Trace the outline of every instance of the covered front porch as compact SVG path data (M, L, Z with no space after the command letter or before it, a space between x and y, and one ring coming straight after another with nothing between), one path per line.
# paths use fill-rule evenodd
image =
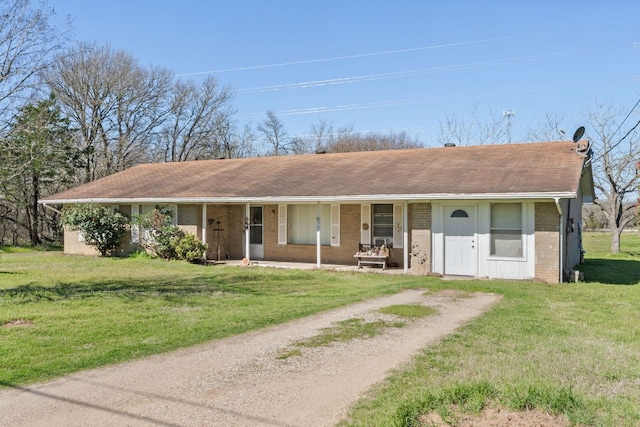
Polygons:
M256 265L271 264L309 266L315 268L341 269L347 267L357 269L358 259L353 256L358 252L362 242L368 240L372 245L379 241L372 211L371 204L351 203L255 203L202 204L198 207L201 212L199 216L200 228L197 233L208 246L205 260L217 262L230 262L241 260ZM400 206L388 218L390 237L379 244L390 246L387 264L389 270L407 273L409 265L409 253L407 208L401 204L389 204L389 208ZM188 209L184 206L178 206L178 225L184 225L182 212ZM364 272L373 269L364 267Z

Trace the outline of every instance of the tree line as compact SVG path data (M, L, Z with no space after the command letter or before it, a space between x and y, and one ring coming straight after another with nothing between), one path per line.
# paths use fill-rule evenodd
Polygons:
M55 27L50 23L54 12L45 4L28 0L7 0L0 5L0 244L39 244L57 242L61 233L59 212L44 209L36 203L39 198L125 169L139 163L179 161L260 156L423 147L425 143L403 132L359 133L351 125L338 128L322 119L312 124L306 136L290 136L277 112L267 111L263 120L254 126L240 123L234 118L233 89L211 76L196 82L177 77L173 71L162 67L145 66L127 52L104 45L71 41L69 26ZM594 134L594 180L601 198L597 203L617 236L638 215L636 203L629 203L630 196L637 195L639 179L637 171L639 135L634 132L626 136L622 145L614 130L623 112L608 106L599 106L587 119ZM434 142L440 146L449 141L460 145L511 142L512 116L480 120L474 108L471 120L464 122L451 115L440 123L440 133ZM526 140L557 140L561 118L550 116L531 130Z

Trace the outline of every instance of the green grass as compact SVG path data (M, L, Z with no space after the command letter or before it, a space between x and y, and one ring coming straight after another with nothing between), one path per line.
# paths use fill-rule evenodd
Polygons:
M488 406L522 410L533 409L562 414L577 425L614 426L640 426L640 258L640 243L638 234L623 234L622 254L608 255L607 234L584 233L588 261L578 269L585 272L587 282L555 285L513 281L444 281L434 278L285 270L207 267L145 259L104 259L88 257L68 257L56 252L5 251L0 254L0 325L15 320L25 320L26 325L0 329L0 384L11 386L55 377L66 373L174 349L281 322L407 288L425 288L435 292L446 289L468 292L493 292L504 296L494 309L419 354L411 365L395 373L356 405L343 426L418 426L422 415L434 411L455 423L457 410L475 414Z
M363 339L372 338L383 333L389 328L399 328L405 326L405 323L401 321L390 321L381 319L370 321L366 321L360 318L352 318L337 322L334 326L322 329L321 333L307 339L299 341L293 344L293 348L288 348L282 351L277 357L279 359L285 359L296 356L302 356L302 352L299 348L305 348L326 346L338 342L348 342L355 339ZM395 305L384 307L378 310L379 312L403 318L414 319L424 317L435 314L437 311L431 307L415 304L408 304L404 305Z
M367 339L383 333L387 328L404 326L403 322L391 322L383 320L376 320L367 322L360 318L352 318L343 321L337 322L335 326L323 329L322 333L308 339L295 344L300 347L316 347L325 346L337 342L347 342L356 339Z
M640 327L640 261L636 253L638 235L628 234L623 235L623 253L615 255L607 254L608 246L600 240L607 236L586 233L585 240L588 259L586 265L578 267L587 273L588 282L552 285L527 282L497 281L449 281L429 285L431 290L448 289L493 292L503 295L502 301L490 312L442 340L440 344L425 349L406 370L396 373L355 406L342 426L419 426L422 415L435 411L446 420L454 422L458 411L476 413L488 406L501 407L517 410L537 409L554 414L562 414L576 425L619 426L640 426L640 420ZM595 275L601 282L593 281Z
M586 263L578 268L585 272L585 280L588 282L627 285L634 285L640 283L640 233L623 233L621 240L621 252L617 254L610 253L611 237L609 233L594 232L583 234L583 241L586 252Z
M381 308L379 311L385 314L395 315L396 316L413 319L425 317L433 315L437 313L437 310L433 308L418 304L401 304L397 305L394 305Z
M284 359L295 356L302 356L301 348L323 347L338 342L342 343L357 339L365 339L372 338L383 333L389 328L399 328L406 324L399 321L394 322L383 320L366 321L360 318L352 318L337 322L334 326L322 329L321 333L304 340L293 343L293 348L288 348L282 351L277 357L279 359Z
M428 282L408 277L399 277L389 281L387 276L368 274L343 274L327 272L214 266L206 267L180 262L170 262L148 259L123 259L65 256L58 252L4 251L0 256L0 386L24 384L56 377L71 372L114 363L204 342L283 322L404 289L423 285ZM16 320L31 322L31 326L9 327L1 326Z

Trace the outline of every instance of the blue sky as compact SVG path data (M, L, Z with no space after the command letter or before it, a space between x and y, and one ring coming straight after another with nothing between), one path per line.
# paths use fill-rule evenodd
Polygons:
M105 44L127 51L145 65L156 65L171 69L182 78L199 80L210 73L237 92L234 98L237 122L258 124L270 109L279 115L291 136L306 135L312 123L324 119L335 127L351 125L360 132L406 131L433 146L441 121L454 114L459 120L469 120L475 105L480 118L503 115L503 110L514 110L513 134L516 141L550 113L564 117L562 124L570 135L598 101L631 108L640 96L640 2L632 1L367 1L213 1L111 0L102 2L83 0L48 0L60 18L69 15L74 21L74 39Z

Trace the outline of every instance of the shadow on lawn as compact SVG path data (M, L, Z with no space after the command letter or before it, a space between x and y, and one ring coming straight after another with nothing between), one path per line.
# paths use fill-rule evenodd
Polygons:
M585 282L597 282L605 284L624 285L640 285L640 260L595 258L594 259L587 259L584 264L576 267L581 271L584 271Z
M177 278L169 280L163 279L127 280L123 279L113 280L94 281L87 283L59 283L49 286L34 284L27 284L12 288L0 289L0 298L9 299L15 302L25 303L30 302L63 300L110 296L129 299L146 298L162 298L169 299L200 295L216 296L237 294L242 295L258 295L262 293L259 285L254 278L248 278L243 276L233 277L224 278L218 277Z

